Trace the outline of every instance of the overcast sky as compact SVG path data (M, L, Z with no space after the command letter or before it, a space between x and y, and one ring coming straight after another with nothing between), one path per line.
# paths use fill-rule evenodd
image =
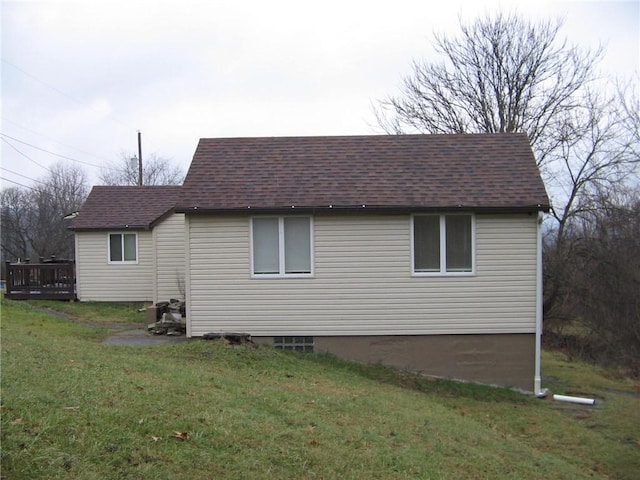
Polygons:
M390 0L342 1L225 1L161 0L51 1L2 1L2 114L1 125L2 178L28 186L47 174L46 168L62 159L56 154L76 160L89 173L91 184L98 183L99 165L119 159L122 151L137 153L137 130L142 131L143 157L151 153L169 157L187 169L200 137L377 134L372 107L376 100L397 92L402 76L409 73L412 58L436 58L431 46L433 31L457 34L459 16L466 20L502 9L533 18L566 17L562 33L570 42L592 47L600 42L607 45L607 55L601 66L605 72L629 77L640 68L640 1L428 1ZM15 185L3 179L2 187Z

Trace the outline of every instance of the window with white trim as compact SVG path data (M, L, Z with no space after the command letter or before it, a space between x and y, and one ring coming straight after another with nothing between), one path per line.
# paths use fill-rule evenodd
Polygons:
M414 274L461 274L459 275L470 274L474 273L475 224L473 215L467 214L443 214L441 215L414 215L412 221L412 270Z
M308 216L283 216L279 217L252 217L251 222L251 273L255 276L311 276L313 265L312 230L312 219Z
M138 244L137 233L108 233L108 260L110 264L133 263L137 263L138 259Z

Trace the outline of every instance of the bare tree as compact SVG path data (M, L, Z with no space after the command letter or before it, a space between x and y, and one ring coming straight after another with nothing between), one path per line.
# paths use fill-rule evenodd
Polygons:
M2 190L0 193L1 205L1 232L2 254L3 259L11 259L26 258L30 256L32 251L28 236L28 232L31 221L31 204L27 190L15 187L11 187Z
M623 127L628 136L629 142L634 150L634 155L640 159L640 93L637 88L640 84L640 72L636 71L635 75L626 83L617 81L616 88L618 104L622 112L623 122Z
M547 135L556 144L556 148L550 151L543 173L547 187L554 194L554 208L551 215L557 222L556 232L558 239L562 241L567 224L600 206L592 201L593 196L602 197L602 191L613 191L626 189L629 180L636 177L640 163L638 134L631 121L629 113L619 101L620 96L586 91L574 108L558 116L555 122L556 127Z
M32 225L29 233L31 244L38 256L45 257L55 255L73 259L73 233L68 230L68 221L64 221L64 216L80 209L88 193L88 185L86 173L77 165L58 163L51 168L48 176L44 178L40 184L34 188L30 195L34 210Z
M173 163L171 159L154 154L150 154L143 160L143 185L178 185L182 184L185 174L181 167ZM113 163L105 166L101 171L99 178L104 185L138 185L138 180L139 174L138 163L133 156L123 151L119 162Z
M548 153L556 147L555 139L548 134L555 128L558 117L574 108L574 96L593 79L595 66L602 55L602 48L592 52L557 40L562 21L533 23L514 14L498 16L481 18L470 24L460 22L461 36L456 38L436 34L434 40L435 50L445 59L441 62L413 61L413 74L404 78L400 96L391 96L380 102L376 114L380 126L389 133L421 132L426 133L457 133L520 132L527 133L534 149L539 164L544 163Z
M73 258L74 252L73 234L68 230L68 221L64 220L65 215L78 210L88 194L88 184L85 172L77 166L59 163L53 166L46 177L39 180L36 186L29 189L11 188L2 191L2 252L4 258L27 258L48 257L52 255L65 258Z

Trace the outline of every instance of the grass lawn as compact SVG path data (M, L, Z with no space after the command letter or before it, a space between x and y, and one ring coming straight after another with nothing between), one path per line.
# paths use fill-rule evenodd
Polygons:
M142 302L136 303L129 302L115 303L93 302L74 302L51 300L31 300L27 303L43 310L52 310L78 319L87 323L104 324L102 325L113 327L119 324L138 324L146 326L146 315L137 311L146 305Z
M286 353L267 347L240 347L202 340L154 347L107 346L101 343L109 330L74 322L37 310L30 303L2 300L2 479L8 479L308 479L564 479L603 478L636 479L640 477L640 403L637 383L577 362L569 362L559 353L545 353L543 364L547 387L555 392L596 397L600 403L591 407L531 398L502 389L426 379L378 366L365 366L343 361L330 356ZM71 314L93 323L146 322L133 305L87 306L51 302L55 308L76 308Z

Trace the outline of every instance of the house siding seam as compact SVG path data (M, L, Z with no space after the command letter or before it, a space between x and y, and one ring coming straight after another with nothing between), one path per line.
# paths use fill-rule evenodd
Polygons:
M138 264L108 264L108 250L107 231L78 231L76 235L76 264L79 300L84 301L151 301L153 297L153 244L152 233L148 231L138 231Z
M185 254L184 250L185 240L185 221L184 214L172 214L154 227L154 239L156 270L154 278L154 302L168 301L172 298L184 300L185 296Z
M410 215L382 216L314 216L315 274L313 278L250 279L249 219L245 217L194 216L189 218L187 269L189 273L189 335L196 336L219 331L243 331L255 336L292 335L405 335L535 333L536 215L476 215L476 274L468 277L411 277Z

